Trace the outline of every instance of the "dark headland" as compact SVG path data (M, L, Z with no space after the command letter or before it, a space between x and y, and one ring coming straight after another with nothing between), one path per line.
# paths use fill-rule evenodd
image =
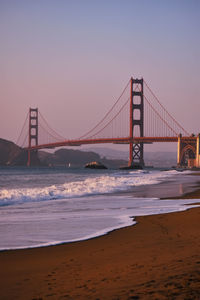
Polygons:
M98 154L92 151L83 151L71 149L59 149L52 153L44 151L38 151L38 156L33 153L32 158L32 166L47 166L54 167L61 166L78 168L83 167L88 163L92 161L97 161L109 168L118 168L123 165L127 165L127 161L122 159L107 159L106 157L102 157ZM26 151L18 146L14 143L10 141L0 138L0 166L26 166L28 156Z

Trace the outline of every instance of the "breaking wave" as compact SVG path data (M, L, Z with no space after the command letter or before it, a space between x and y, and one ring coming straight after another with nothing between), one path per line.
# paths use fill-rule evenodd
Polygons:
M98 175L90 175L90 177L85 178L82 180L68 182L61 184L52 185L44 187L25 188L5 189L0 190L0 206L4 206L23 203L30 202L36 202L49 200L64 199L68 199L78 197L94 195L98 195L117 192L118 191L123 191L131 189L131 187L144 185L156 184L177 173L176 171L167 171L163 172L159 171L139 171L118 172L110 174Z

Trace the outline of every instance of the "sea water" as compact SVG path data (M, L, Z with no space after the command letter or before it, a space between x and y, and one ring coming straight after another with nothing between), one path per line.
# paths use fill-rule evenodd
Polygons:
M52 245L68 242L84 240L104 234L115 229L131 225L136 223L135 217L140 216L181 211L192 207L195 202L199 203L199 200L161 200L157 197L154 197L155 191L155 186L162 193L162 186L170 188L174 183L183 188L186 183L194 181L194 176L190 176L190 171L180 173L175 170L162 171L158 170L97 170L81 169L59 168L0 168L0 250L24 248Z

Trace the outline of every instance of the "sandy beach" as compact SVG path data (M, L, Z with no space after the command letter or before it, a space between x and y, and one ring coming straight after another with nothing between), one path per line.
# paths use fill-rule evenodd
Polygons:
M137 218L137 225L114 231L107 235L86 241L67 244L56 246L24 250L0 251L0 299L100 299L200 299L200 231L199 227L200 213L200 208L194 208L184 212L142 217ZM191 198L200 196L200 191L185 196Z

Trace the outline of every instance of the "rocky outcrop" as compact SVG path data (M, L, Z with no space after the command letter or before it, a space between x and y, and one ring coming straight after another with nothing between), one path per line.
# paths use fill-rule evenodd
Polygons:
M85 166L85 168L96 169L107 169L107 167L102 164L102 163L94 161L94 162L87 163Z

